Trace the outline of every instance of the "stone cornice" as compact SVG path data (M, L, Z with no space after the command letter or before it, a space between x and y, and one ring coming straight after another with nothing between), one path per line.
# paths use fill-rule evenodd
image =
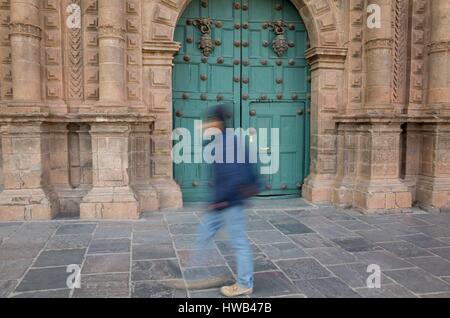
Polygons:
M76 114L69 114L59 115L47 113L4 113L0 113L0 124L19 123L91 123L106 123L104 124L113 123L153 123L156 118L154 115L143 115L135 113L98 113Z
M308 60L317 56L321 57L324 56L330 57L334 57L338 59L345 59L346 58L348 49L347 48L329 47L320 46L316 46L308 49L305 52L305 56Z
M357 124L370 123L381 123L385 124L394 123L415 123L422 124L433 123L437 123L450 124L450 116L426 116L428 115L421 116L399 115L394 116L390 116L376 115L378 116L362 115L355 116L349 115L340 115L333 118L338 123L347 123L351 124L353 123Z
M0 124L22 123L40 123L44 122L47 117L48 119L49 113L12 113L0 112Z
M33 24L28 24L16 22L13 22L9 24L10 28L10 34L11 36L16 35L20 35L24 36L33 37L40 39L42 38L42 30L40 26L32 25Z

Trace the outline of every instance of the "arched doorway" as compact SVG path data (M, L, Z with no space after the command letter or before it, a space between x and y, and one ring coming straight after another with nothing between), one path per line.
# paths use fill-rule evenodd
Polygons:
M279 167L269 174L263 176L266 189L264 196L299 196L304 179L309 173L309 140L310 106L309 95L310 89L308 65L305 58L308 41L307 31L298 11L289 0L238 0L233 2L226 0L193 0L185 10L175 29L175 40L183 45L174 60L175 66L173 78L173 117L174 128L188 128L194 137L194 121L204 119L207 109L219 103L231 104L235 112L229 123L235 127L254 128L279 129ZM185 201L207 201L210 177L210 167L204 163L195 163L193 152L189 154L192 163L174 164L175 179L181 187ZM270 143L267 147L258 147L260 153L271 153Z

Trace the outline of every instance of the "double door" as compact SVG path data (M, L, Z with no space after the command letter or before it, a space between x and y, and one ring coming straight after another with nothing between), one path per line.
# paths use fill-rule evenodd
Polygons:
M174 164L175 180L180 184L185 201L204 201L208 199L211 182L211 165L193 160L199 157L202 148L194 138L196 120L206 120L208 109L220 103L230 104L232 111L228 119L230 127L249 129L257 134L259 156L271 160L260 164L268 169L262 177L265 190L262 196L298 196L304 179L309 172L309 71L304 55L308 42L306 29L296 8L287 0L193 0L179 20L175 32L175 40L181 43L181 49L175 58L173 81L173 116L174 128L188 128L192 133L192 146L186 155L192 158L191 163ZM260 143L263 132L267 132L267 144Z

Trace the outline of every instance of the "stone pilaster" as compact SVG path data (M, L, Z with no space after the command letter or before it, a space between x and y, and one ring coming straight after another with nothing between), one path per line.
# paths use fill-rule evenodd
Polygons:
M141 212L151 212L159 210L159 198L156 189L151 185L150 156L151 152L150 148L151 142L151 125L147 124L135 124L133 128L131 136L131 147L130 151L131 171L131 184L136 193L139 200Z
M398 209L406 209L412 207L412 196L407 185L400 180L400 135L402 131L400 128L401 123L393 123L382 120L364 123L359 126L360 131L360 135L358 147L359 151L358 173L353 195L354 200L353 205L368 213L375 213L378 211L382 211Z
M99 25L98 29L99 35L99 71L100 75L99 106L107 107L108 111L114 111L116 106L119 110L123 111L125 99L125 2L122 0L98 0L99 18Z
M137 219L140 214L139 201L131 186L129 171L130 167L129 151L130 143L131 124L127 123L120 123L96 122L91 124L92 149L93 157L93 187L90 191L83 199L80 205L80 217L86 219Z
M4 179L4 190L0 195L0 220L35 220L52 219L58 212L59 207L56 194L51 189L49 180L50 164L49 132L46 125L41 122L24 122L13 124L4 124L1 128L1 133Z
M347 50L343 49L318 47L307 50L306 55L311 65L311 162L310 175L305 181L303 192L303 196L308 200L315 203L331 202L336 172L336 130L334 118L338 112L341 105L343 88L344 68Z
M57 123L50 126L50 132L49 136L50 140L49 146L50 154L49 169L50 167L49 176L50 182L59 196L57 197L64 196L64 193L70 192L71 188L69 182L70 177L69 166L68 132L67 123ZM59 209L58 213L69 214L66 208L66 204L60 201ZM77 212L72 214L78 214Z
M30 106L30 102L36 103L41 101L41 63L40 45L42 34L39 12L40 0L11 0L11 14L10 33L12 64L13 94L14 101L19 104L23 102Z
M337 150L338 148L337 163L337 171L334 191L333 194L333 203L344 207L353 205L353 199L355 180L357 176L358 164L358 157L359 133L358 126L351 123L339 125L338 131Z
M422 146L422 125L414 123L407 123L406 136L405 150L403 148L404 180L412 194L413 203L416 201L416 187L418 179L420 172L420 166Z
M179 49L179 44L172 42L147 42L144 46L144 85L149 88L149 94L145 96L146 102L149 106L150 113L156 117L154 128L151 137L151 156L150 160L151 172L151 183L158 192L160 208L177 208L182 206L182 196L180 188L173 179L173 163L171 154L172 144L171 133L172 135L172 78L173 56Z
M412 3L412 8L411 28L409 29L411 42L409 42L411 55L411 60L409 70L409 95L408 114L411 116L416 116L422 114L424 110L424 104L426 100L426 90L425 90L427 78L426 77L427 69L426 42L429 32L429 9L431 1L413 0Z
M50 160L50 179L51 183L58 195L60 205L60 209L59 213L65 216L77 216L81 213L79 206L82 199L90 189L92 181L92 154L89 132L85 124L76 124L58 123L51 125Z
M446 123L431 124L423 126L421 133L422 139L422 152L420 166L420 173L417 185L417 200L420 205L427 208L435 208L439 209L450 208L450 131L449 118Z

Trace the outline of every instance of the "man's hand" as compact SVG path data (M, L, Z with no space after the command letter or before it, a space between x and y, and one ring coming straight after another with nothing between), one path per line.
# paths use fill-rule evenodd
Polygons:
M216 203L209 206L209 209L212 210L222 210L228 207L229 205L229 203L227 202L219 202L221 203Z

